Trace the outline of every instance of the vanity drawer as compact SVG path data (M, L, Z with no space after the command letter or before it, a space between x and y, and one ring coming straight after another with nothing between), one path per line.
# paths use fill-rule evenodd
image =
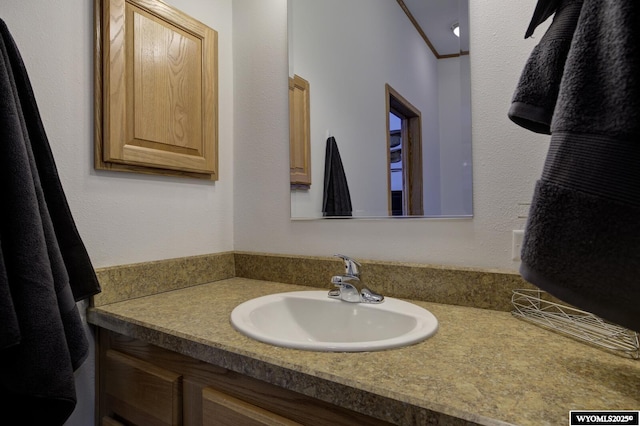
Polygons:
M134 358L114 350L107 350L106 355L106 375L108 379L105 384L106 400L110 412L114 413L114 417L120 418L137 425L170 426L182 424L182 376L142 360Z
M203 389L202 394L203 426L235 426L239 425L248 426L302 426L302 424L286 418L272 412L226 394L210 387Z

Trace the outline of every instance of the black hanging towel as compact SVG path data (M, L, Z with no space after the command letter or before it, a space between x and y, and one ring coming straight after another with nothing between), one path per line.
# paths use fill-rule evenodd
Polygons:
M100 292L100 287L84 245L77 230L64 194L28 76L17 47L4 22L0 20L0 296L0 393L6 417L19 418L20 424L47 425L62 425L74 410L76 403L74 372L88 356L88 340L75 302Z
M555 12L554 20L530 56L515 93L509 116L516 123L531 130L551 134L550 145L541 178L537 183L525 231L520 272L525 279L568 303L633 330L640 331L640 142L640 33L636 30L640 17L640 3L635 0L606 1L602 0L540 0L527 36L541 19Z
M352 205L347 181L337 144L334 137L329 137L326 142L325 168L324 175L324 184L323 205L322 210L325 217L335 216L352 216Z

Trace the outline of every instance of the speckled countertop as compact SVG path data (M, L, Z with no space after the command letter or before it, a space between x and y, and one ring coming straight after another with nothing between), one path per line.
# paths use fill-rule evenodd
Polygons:
M311 289L307 287L241 278L232 278L210 283L92 308L88 312L89 323L123 334L290 389L399 424L567 425L570 410L640 410L640 360L628 359L576 341L515 318L507 312L424 302L413 302L433 312L439 321L439 330L434 337L413 346L385 351L357 353L323 353L280 348L255 341L235 331L229 321L231 310L241 302L270 293Z

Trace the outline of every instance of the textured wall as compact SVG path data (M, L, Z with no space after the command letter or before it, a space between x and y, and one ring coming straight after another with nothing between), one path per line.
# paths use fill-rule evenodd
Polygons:
M470 16L474 187L474 218L469 220L359 220L290 221L289 216L287 76L288 72L286 0L234 0L233 5L235 104L235 134L234 249L240 250L312 255L327 255L341 251L357 258L381 259L495 268L514 270L518 264L511 260L511 232L524 226L524 220L517 217L527 210L517 204L530 202L534 184L540 173L547 147L547 138L527 132L511 123L506 116L511 96L523 66L536 40L524 40L523 36L536 2L532 0L514 3L498 1L471 2ZM543 28L535 34L539 38Z
M182 179L93 170L93 0L65 0L50 2L3 0L0 4L0 16L8 25L25 61L66 194L81 234L96 267L232 250L233 128L233 91L231 27L231 0L171 0L167 2L219 31L219 102L220 180L216 183Z

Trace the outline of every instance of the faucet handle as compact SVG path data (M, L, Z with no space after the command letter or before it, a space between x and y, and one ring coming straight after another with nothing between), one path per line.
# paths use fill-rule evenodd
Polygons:
M341 254L336 254L333 256L341 258L344 262L346 275L354 276L358 277L359 275L359 271L360 263L349 257Z

